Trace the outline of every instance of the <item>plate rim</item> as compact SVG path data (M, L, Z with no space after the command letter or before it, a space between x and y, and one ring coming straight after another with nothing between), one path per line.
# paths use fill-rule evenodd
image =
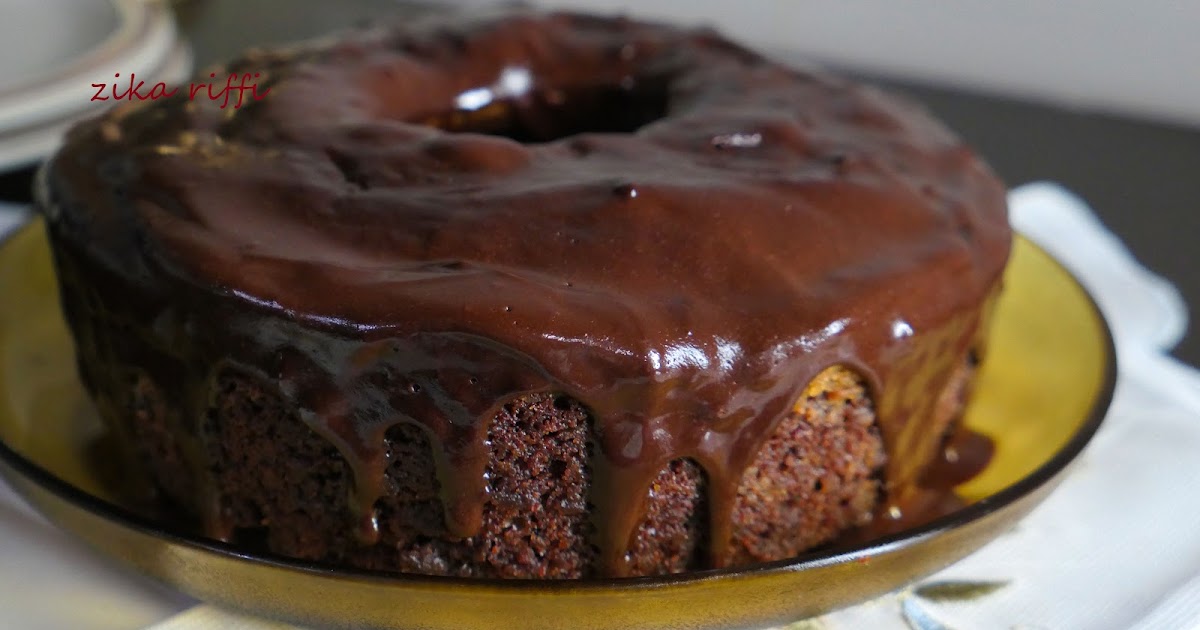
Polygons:
M67 114L62 118L49 119L13 129L0 129L0 172L33 165L50 157L61 144L66 133L77 124L95 117L97 112L81 111ZM192 50L186 42L177 41L154 71L160 73L165 80L181 80L187 77L191 71L194 60ZM1 247L5 239L0 239Z
M534 578L480 578L399 573L344 567L320 562L300 560L269 553L249 553L227 543L164 529L155 521L83 490L60 478L0 440L0 463L23 475L25 479L62 500L114 524L194 551L268 566L273 569L301 573L317 578L349 579L381 586L434 588L451 586L479 591L504 592L601 592L615 589L624 592L670 589L714 581L776 575L863 561L878 555L910 547L942 532L980 520L1001 509L1014 504L1052 483L1076 461L1103 425L1115 393L1118 371L1116 349L1111 327L1095 299L1073 271L1030 238L1014 231L1014 244L1021 239L1057 267L1080 289L1102 330L1104 363L1100 386L1084 420L1066 443L1042 464L1012 484L965 507L921 525L852 546L833 548L770 562L665 575L619 578L542 579ZM35 211L0 238L0 249L10 246L11 241L46 221Z
M115 12L118 23L105 39L86 52L56 66L46 75L0 89L0 130L13 131L34 126L55 118L86 111L91 104L86 98L74 103L74 96L87 93L83 83L98 76L110 74L114 67L117 72L153 71L170 53L179 35L173 16L164 3L139 0L104 0ZM129 67L116 65L123 63Z

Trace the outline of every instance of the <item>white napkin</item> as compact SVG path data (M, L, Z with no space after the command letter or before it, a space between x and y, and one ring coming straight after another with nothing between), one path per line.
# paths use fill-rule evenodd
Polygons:
M1115 333L1120 368L1116 397L1105 425L1059 489L1016 528L972 556L913 587L853 608L796 624L793 628L854 629L1012 629L1137 628L1141 630L1200 628L1200 506L1195 488L1200 488L1200 467L1193 464L1200 452L1200 373L1164 355L1187 328L1184 304L1172 286L1139 266L1117 238L1104 228L1081 200L1054 184L1031 184L1014 190L1010 197L1013 226L1061 259L1080 278L1099 303ZM181 609L180 599L168 597L144 581L110 567L0 494L0 612L0 628L19 618L21 628L133 628ZM153 630L276 630L292 627L249 619L202 604L153 626ZM56 607L47 598L30 602L28 592L40 592L49 585L57 589L58 601L74 603ZM19 585L32 582L31 571L47 578L21 592ZM85 621L65 609L90 610ZM24 519L13 526L9 513Z

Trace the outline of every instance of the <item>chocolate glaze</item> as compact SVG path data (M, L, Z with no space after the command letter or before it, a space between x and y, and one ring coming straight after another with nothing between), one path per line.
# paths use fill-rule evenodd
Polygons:
M449 530L466 538L479 528L486 494L486 420L506 400L532 391L561 391L591 408L598 440L592 491L602 574L620 575L649 481L671 459L693 458L709 477L711 567L726 564L732 506L744 468L811 379L829 365L846 364L867 379L889 455L885 476L889 506L916 492L921 471L937 454L943 437L921 429L952 371L976 344L1010 247L1003 185L959 140L924 112L877 91L817 73L781 67L712 33L581 15L518 13L443 18L359 32L351 37L283 52L249 54L228 70L261 74L270 95L238 110L181 97L124 108L75 130L48 170L45 209L55 238L131 284L131 317L148 331L147 343L179 359L146 368L193 411L177 421L197 434L214 374L231 363L276 382L308 424L338 447L354 469L360 534L368 542L376 535L371 507L382 490L384 432L396 422L415 422L433 435ZM210 533L228 535L214 497L208 497Z

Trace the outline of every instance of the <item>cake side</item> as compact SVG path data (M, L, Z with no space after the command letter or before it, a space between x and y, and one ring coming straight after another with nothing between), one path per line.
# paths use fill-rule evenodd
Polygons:
M139 448L131 458L152 476L161 495L182 523L206 518L207 534L290 557L377 570L478 577L577 578L604 574L597 563L590 489L596 444L594 420L576 400L550 393L532 394L506 402L489 421L487 478L491 480L481 533L465 539L448 532L433 440L418 423L393 424L384 435L387 462L379 495L365 516L354 508L354 474L340 450L310 427L270 379L232 366L221 369L193 395L170 389L186 366L127 322L134 316L121 280L96 269L79 267L67 246L55 249L69 318L76 335L81 370L107 425ZM883 465L886 458L871 399L861 378L842 366L828 369L807 386L792 412L766 440L737 487L730 565L785 559L877 523L884 500ZM708 492L703 469L689 458L666 463L643 493L645 515L627 549L632 575L653 575L710 567ZM961 413L971 370L964 364L941 397L937 413L927 424L928 431L950 436ZM179 403L191 396L204 401L200 415Z

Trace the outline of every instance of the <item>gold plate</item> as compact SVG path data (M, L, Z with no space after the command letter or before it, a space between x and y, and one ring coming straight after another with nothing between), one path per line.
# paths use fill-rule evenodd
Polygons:
M34 219L0 247L0 472L24 497L52 521L90 543L101 552L196 597L263 616L311 624L353 628L471 629L496 627L596 629L762 627L816 615L894 590L963 558L1012 526L1050 492L1099 426L1112 395L1116 364L1109 331L1091 299L1066 270L1028 241L1018 237L995 318L987 359L980 371L965 423L995 440L996 454L984 472L958 490L972 504L944 518L849 550L826 551L776 563L655 578L571 581L493 580L394 575L340 569L276 557L251 555L232 547L182 533L138 515L106 491L94 462L103 461L103 431L76 375L72 343L59 311L57 291L43 223Z

